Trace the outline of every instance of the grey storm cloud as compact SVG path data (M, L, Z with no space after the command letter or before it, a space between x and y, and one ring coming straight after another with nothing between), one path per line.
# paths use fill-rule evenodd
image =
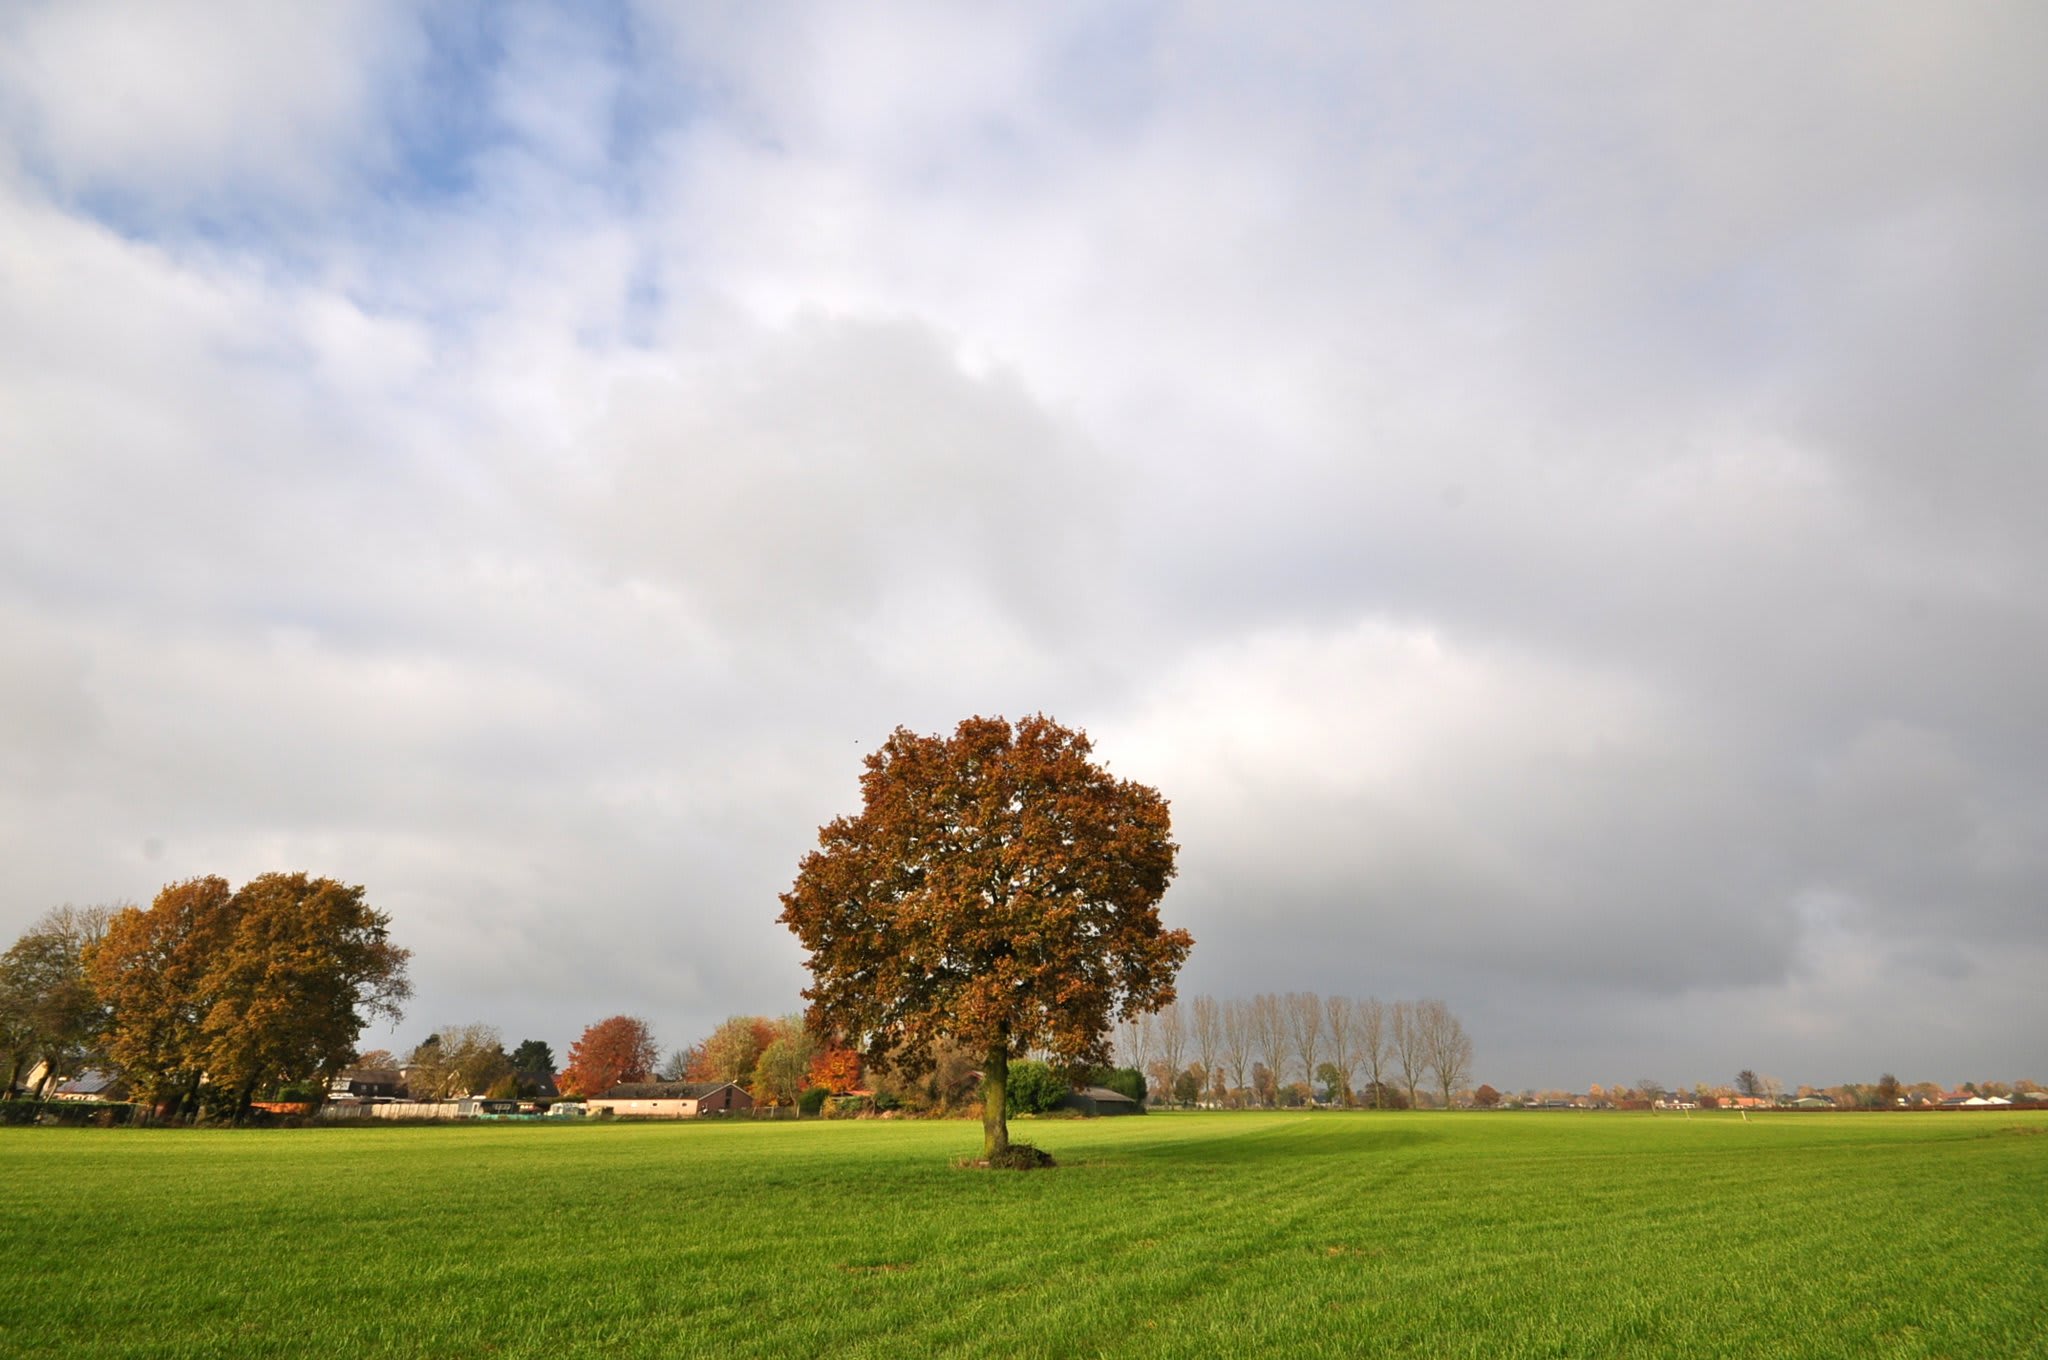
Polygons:
M1004 15L622 5L604 25L565 5L456 23L400 4L328 12L109 5L20 6L0 24L0 924L17 930L56 901L145 900L170 879L299 867L363 882L414 951L418 998L392 1046L471 1019L555 1044L621 1010L680 1045L728 1013L794 1010L803 972L774 903L821 822L853 806L860 757L894 728L1040 710L1089 728L1112 767L1171 798L1184 866L1165 911L1198 938L1183 990L1445 995L1477 1038L1477 1076L1501 1086L1724 1079L1743 1066L1802 1080L2033 1075L2048 954L2048 624L2039 520L2048 418L2048 117L2034 88L2044 20L2021 7L1678 10L1043 6Z

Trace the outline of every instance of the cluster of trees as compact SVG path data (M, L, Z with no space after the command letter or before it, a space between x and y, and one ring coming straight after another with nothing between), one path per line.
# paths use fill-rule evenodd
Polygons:
M1197 996L1184 1006L1178 1001L1121 1023L1117 1038L1125 1061L1147 1075L1156 1098L1237 1107L1325 1102L1349 1107L1408 1108L1421 1103L1425 1083L1448 1108L1471 1075L1472 1043L1461 1022L1442 1000L1396 1001L1296 992L1284 994L1263 993L1246 999Z
M442 1100L474 1094L504 1099L541 1094L544 1081L553 1080L556 1059L548 1043L530 1038L508 1052L496 1027L475 1023L445 1027L413 1048L402 1061L383 1049L360 1054L354 1065L359 1068L396 1068L404 1072L407 1092L415 1100Z
M174 1115L209 1111L244 1118L258 1092L292 1082L318 1080L349 1062L369 1016L396 1016L409 991L406 951L390 942L388 916L367 905L363 888L301 873L269 873L235 888L217 875L166 885L148 908L60 908L40 920L0 959L0 1028L8 1045L11 1093L25 1066L43 1062L46 1081L91 1064L113 1067L124 1075L137 1099Z
M859 1088L862 1072L859 1056L846 1046L814 1032L799 1015L778 1017L732 1016L716 1027L703 1041L670 1054L665 1074L674 1079L698 1082L731 1082L749 1090L758 1104L787 1108L801 1103L806 1093L845 1094Z

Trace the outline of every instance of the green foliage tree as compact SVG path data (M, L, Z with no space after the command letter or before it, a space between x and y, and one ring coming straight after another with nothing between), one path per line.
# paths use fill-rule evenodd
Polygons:
M1013 1115L1039 1114L1052 1110L1068 1094L1070 1087L1063 1075L1051 1065L1042 1061L1023 1059L1010 1064L1004 1095L1008 1105L1007 1113Z
M1403 1110L1411 1107L1401 1088L1393 1083L1373 1081L1357 1093L1360 1104L1383 1110Z
M809 1085L809 1068L819 1049L819 1042L804 1026L801 1017L790 1016L777 1023L773 1036L762 1050L754 1065L752 1092L757 1101L776 1106L792 1106Z
M950 737L918 735L900 727L865 763L861 811L821 828L819 849L804 857L780 917L806 948L813 984L805 990L813 1029L854 1039L871 1065L926 1067L939 1039L953 1037L979 1053L984 1079L984 1156L992 1165L1008 1159L1007 1084L1011 1061L1036 1050L1073 1065L1107 1061L1107 1034L1116 1019L1154 1011L1174 998L1173 980L1193 941L1186 931L1165 929L1156 910L1176 867L1167 804L1155 789L1113 777L1093 761L1088 737L1040 715L1012 724L1000 718L967 718Z
M47 1065L41 1086L45 1092L64 1076L73 1075L99 1055L106 1008L89 980L86 959L105 935L111 913L106 907L77 908L67 905L50 910L0 956L0 1040L5 1040L9 1075L0 1095L10 1095L26 1070L39 1060Z
M509 1055L513 1071L518 1074L527 1076L544 1075L552 1076L556 1069L556 1060L550 1045L540 1039L525 1039Z
M774 1037L774 1025L764 1018L749 1016L730 1016L699 1046L692 1075L701 1080L749 1085L761 1054Z

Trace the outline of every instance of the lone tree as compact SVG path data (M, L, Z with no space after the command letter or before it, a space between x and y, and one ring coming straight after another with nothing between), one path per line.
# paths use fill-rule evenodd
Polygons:
M965 1044L983 1063L984 1157L993 1165L1011 1159L1005 1110L1009 1062L1032 1052L1072 1066L1108 1063L1112 1024L1172 1002L1174 978L1193 943L1187 931L1164 929L1156 907L1175 871L1168 805L1155 789L1114 777L1093 761L1087 736L1038 714L1016 723L981 716L962 721L950 738L898 730L864 762L862 810L820 829L820 848L806 855L780 915L810 953L809 1021L816 1032L846 1035L876 1067L924 1071L943 1038Z

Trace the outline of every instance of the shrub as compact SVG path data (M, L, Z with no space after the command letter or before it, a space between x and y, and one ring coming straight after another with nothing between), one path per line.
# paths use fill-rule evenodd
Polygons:
M827 1088L820 1086L813 1086L803 1091L798 1098L797 1107L801 1116L818 1116L829 1094Z
M1066 1080L1048 1064L1033 1060L1022 1060L1009 1065L1006 1087L1006 1111L1008 1115L1037 1114L1053 1109L1069 1090Z
M17 1099L0 1103L0 1125L30 1125L41 1123L104 1127L135 1122L137 1106L125 1103Z

